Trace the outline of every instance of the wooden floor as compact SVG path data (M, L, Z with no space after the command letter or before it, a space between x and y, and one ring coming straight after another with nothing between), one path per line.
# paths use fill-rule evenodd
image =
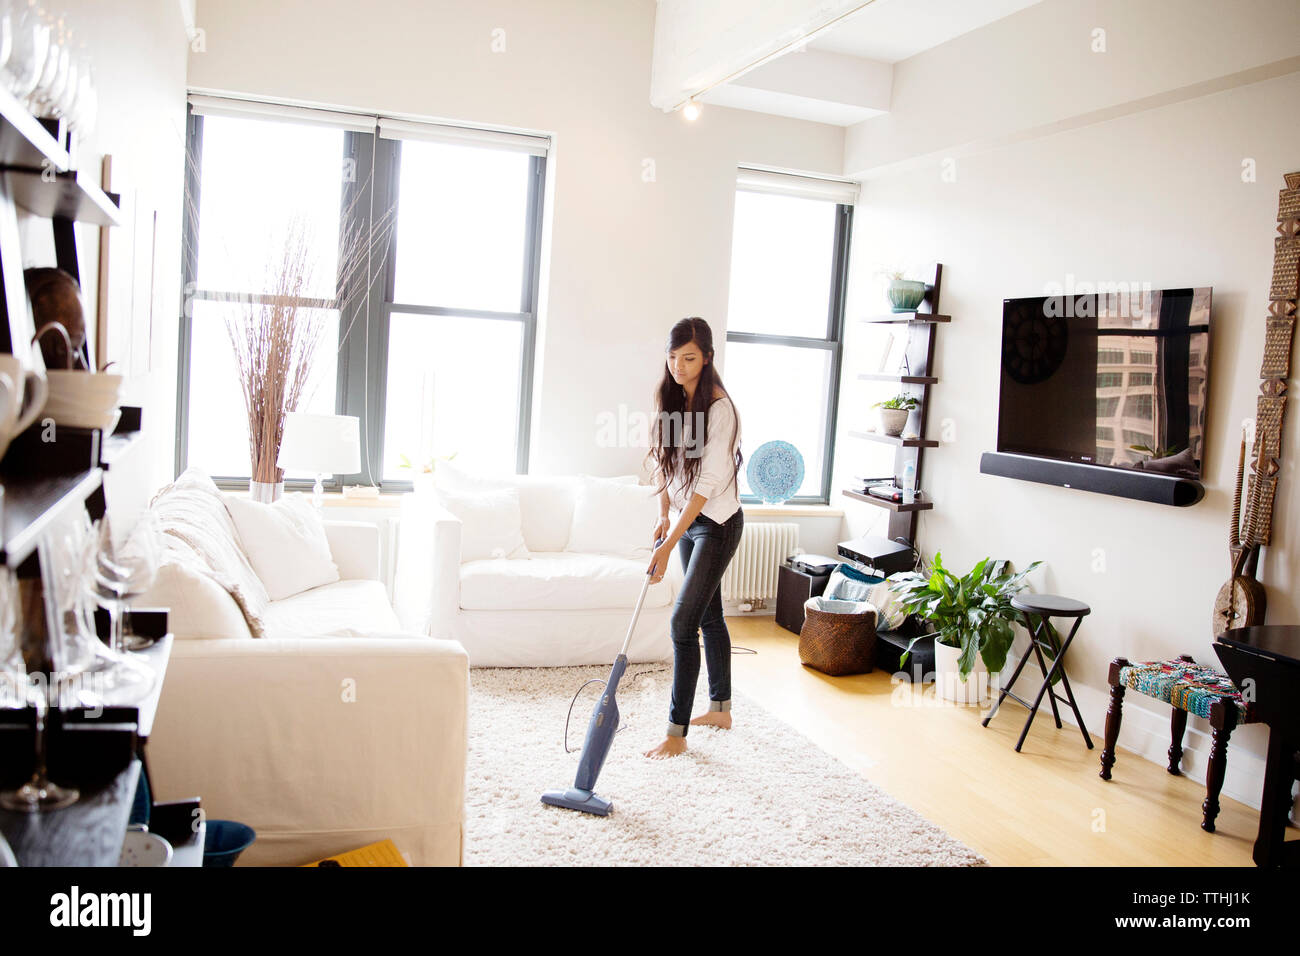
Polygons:
M733 686L877 785L983 855L994 865L1088 866L1093 865L1252 865L1251 852L1258 821L1257 811L1224 797L1215 835L1200 830L1203 785L1120 749L1112 782L1098 777L1102 727L1093 728L1095 749L1087 750L1076 727L1056 728L1045 703L1019 755L1013 749L1028 711L1009 699L987 728L981 727L982 708L936 703L931 686L922 690L907 683L893 685L885 672L833 679L804 667L798 661L797 637L766 618L727 618L733 645L751 648L759 653L733 655ZM735 712L736 723L744 722L743 710Z

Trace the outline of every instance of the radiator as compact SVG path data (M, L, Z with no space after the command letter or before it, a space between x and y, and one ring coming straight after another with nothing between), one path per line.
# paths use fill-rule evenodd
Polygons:
M778 567L788 556L798 550L799 530L797 524L781 522L755 522L745 524L740 544L725 573L721 585L724 599L762 604L766 599L775 597L777 591Z

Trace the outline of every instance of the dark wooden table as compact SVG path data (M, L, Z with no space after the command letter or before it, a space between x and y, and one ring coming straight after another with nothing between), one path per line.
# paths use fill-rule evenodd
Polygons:
M117 866L141 768L141 761L133 760L108 785L93 792L83 792L77 802L61 810L32 814L0 811L0 830L10 845L20 866Z
M1260 720L1268 724L1270 731L1258 835L1253 849L1253 860L1261 867L1300 866L1300 841L1286 842L1287 817L1292 804L1291 787L1297 773L1297 754L1300 749L1300 626L1262 626L1225 630L1214 646L1215 652L1245 699L1252 702Z

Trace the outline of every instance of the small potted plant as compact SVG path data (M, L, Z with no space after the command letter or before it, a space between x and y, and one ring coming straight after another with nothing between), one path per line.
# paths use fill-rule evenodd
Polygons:
M1020 573L1012 573L1006 561L984 558L966 576L957 577L942 566L940 553L936 553L933 564L926 573L909 572L891 579L890 588L897 593L904 608L934 627L936 693L943 699L965 703L978 703L986 699L987 675L1001 672L1014 639L1013 623L1019 621L1019 613L1010 604L1014 595L1025 588L1024 578L1043 563L1037 560ZM919 637L913 638L901 659L905 659ZM967 683L972 671L979 675L974 683Z
M906 279L904 271L899 269L888 269L883 272L888 279L887 296L895 313L914 312L923 301L928 287L923 281Z
M455 458L457 452L447 456L436 457L432 456L418 465L414 464L405 454L399 455L399 467L404 470L410 470L413 474L413 491L427 493L434 491L434 477L438 460L449 461Z
M880 419L880 426L884 434L893 437L897 437L901 435L906 425L911 410L917 408L921 402L913 396L901 393L883 401L875 403L872 407L879 409Z

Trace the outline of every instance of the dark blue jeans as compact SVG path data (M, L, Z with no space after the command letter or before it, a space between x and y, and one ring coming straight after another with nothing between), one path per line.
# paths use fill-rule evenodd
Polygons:
M724 524L699 514L680 539L677 548L683 564L685 578L671 615L670 630L674 646L675 667L668 730L670 736L686 736L696 689L700 665L699 639L702 631L708 678L711 711L731 710L731 647L729 633L724 619L721 580L740 542L744 523L743 509L738 509Z

